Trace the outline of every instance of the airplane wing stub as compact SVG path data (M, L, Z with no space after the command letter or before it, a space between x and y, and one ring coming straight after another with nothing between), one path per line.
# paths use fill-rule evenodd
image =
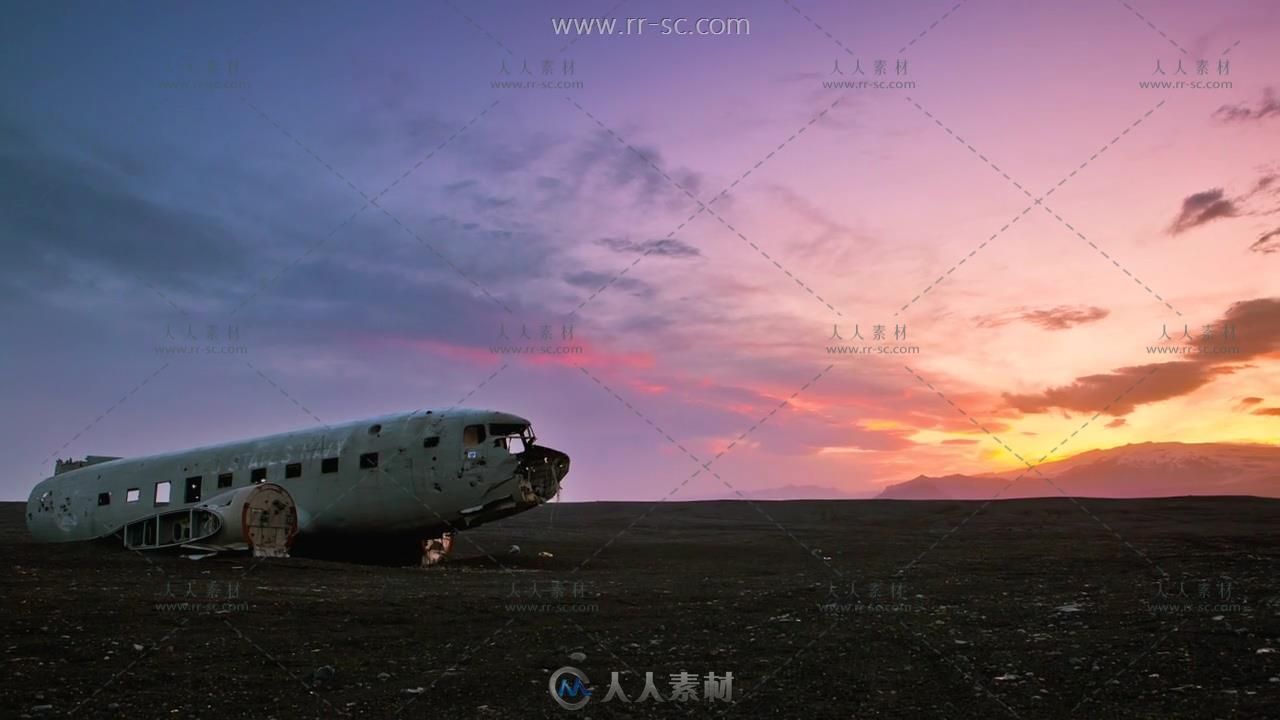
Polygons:
M298 512L292 496L282 486L272 483L263 483L225 492L196 507L162 512L128 523L122 531L125 548L137 550L153 550L178 547L195 547L206 550L229 551L251 550L255 557L287 557L298 530Z

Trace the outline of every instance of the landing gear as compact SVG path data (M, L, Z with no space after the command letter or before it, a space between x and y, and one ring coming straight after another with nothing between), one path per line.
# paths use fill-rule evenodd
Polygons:
M453 532L445 532L440 537L421 540L422 554L421 563L422 567L428 567L442 563L452 548L453 542Z

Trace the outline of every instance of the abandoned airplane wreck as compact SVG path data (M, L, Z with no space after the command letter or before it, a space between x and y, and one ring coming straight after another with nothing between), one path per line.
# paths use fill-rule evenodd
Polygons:
M248 551L259 557L286 556L298 537L325 540L416 539L420 544L423 566L440 562L452 546L453 533L531 509L556 497L569 467L568 454L537 444L529 421L509 413L474 409L416 411L156 455L128 458L89 455L82 460L57 461L54 475L35 485L27 503L26 523L36 541L59 542L118 539L123 547L140 552L176 548L209 551Z

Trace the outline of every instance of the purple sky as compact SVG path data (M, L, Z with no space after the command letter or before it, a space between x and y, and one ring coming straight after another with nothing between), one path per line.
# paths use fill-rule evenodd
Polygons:
M859 495L916 475L1007 468L1018 461L1149 440L1275 442L1280 435L1280 49L1280 4L1263 1L1134 3L916 2L860 5L801 1L770 3L622 3L616 17L747 17L750 36L556 36L546 4L479 3L301 4L22 6L0 27L6 107L0 113L3 333L3 434L12 463L0 495L21 500L59 456L144 454L422 407L487 406L531 417L542 440L574 457L564 499L658 499L688 479L673 500L808 484ZM558 356L501 354L493 346L519 343L520 326L582 350ZM912 354L833 355L834 330L850 345L918 347ZM174 354L190 327L203 346L244 348L244 352ZM556 3L559 17L599 16L610 3ZM838 88L830 83L865 79L912 83L912 87ZM1180 357L1148 349L1173 344L1201 351ZM580 87L497 87L523 79ZM1215 87L1143 87L1144 82L1216 83ZM1214 340L1232 325L1233 343Z

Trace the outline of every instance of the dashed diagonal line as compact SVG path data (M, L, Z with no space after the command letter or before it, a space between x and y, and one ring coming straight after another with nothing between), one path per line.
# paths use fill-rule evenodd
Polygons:
M1069 230L1086 243L1136 284L1181 318L1183 314L1167 300L1142 280L1131 272L1114 258L1050 208L1042 205L1043 209L1062 224Z
M473 125L482 118L498 104L501 100L495 100L463 125L456 130L426 155L380 192L372 198L374 202L394 188L401 182L453 142Z
M166 362L154 371L121 397L67 441L41 461L40 465L44 465L104 419L171 364Z
M456 670L458 666L464 663L481 648L488 645L500 634L513 624L516 618L512 617L508 621L484 638L478 645L462 655L446 670L442 673L437 674L436 679L429 684L422 692L414 695L398 707L393 715L397 717L411 704L434 688L443 678Z
M274 656L250 637L241 632L238 628L227 619L223 618L224 623L237 637L249 644L307 690L308 694L314 696L327 706L336 715L348 715L334 706L324 697L315 691L313 687L309 685L286 667Z
M478 292L496 304L509 314L514 315L512 309L503 301L490 293L486 288L451 261L432 244L421 237L418 233L407 226L383 207L379 205L379 209L409 236L415 239L425 247L448 267L465 280Z
M825 36L833 43L847 54L853 56L853 51L831 33L823 26L800 9L790 0L783 1L797 14ZM966 0L959 0L948 10L922 30L899 50L898 55L903 53L944 21L958 9L968 1Z
M842 621L838 620L829 625L821 632L802 647L783 663L764 675L752 685L752 690L758 691L774 677L780 674L819 641L839 625ZM744 691L739 697L733 698L733 704L722 707L716 717L723 717L726 713L743 705L742 701L749 695L750 691Z
M1116 0L1152 30L1158 34L1184 55L1187 51L1141 13L1124 0Z
M997 231L962 258L894 313L895 317L905 311L1003 233L1036 206L1040 206L1066 228L1087 244L1139 286L1180 317L1182 314L1163 297L1075 227L1042 202L1148 118L1166 103L1162 100L1125 128L1112 139L1060 180L1041 196L1036 197L1002 168L936 117L911 97L906 97L907 101L943 130L1026 196L1033 202Z
M343 221L331 229L328 234L308 247L305 251L291 262L283 266L272 276L259 282L257 287L252 290L229 314L232 318L269 286L273 284L284 274L304 261L335 236L337 232L347 226L368 207L370 203L366 204L354 212Z
M912 561L897 571L896 575L901 575L914 566L926 555L984 510L1007 489L1030 472L1034 472L1106 530L1118 541L1141 558L1164 577L1169 575L1145 553L1129 542L1114 529L1075 498L1071 496L1039 470L1039 465L1069 442L1118 402L1127 396L1158 370L1159 366L1153 367L1042 456L1034 463L1029 462L1002 440L911 368L907 365L906 370L921 383L1026 466L1027 470L1022 472L949 531L939 538Z
M968 0L960 0L942 15L903 46L897 53L902 54L909 48L931 31L938 25L944 21Z
M1036 206L1033 204L1026 207L998 230L968 253L911 299L905 303L894 314L895 318L909 308L940 284L948 277L989 244L1014 225Z
M797 7L791 0L784 0L785 4L793 10L798 15L809 23L847 54L853 56L854 52L833 35L824 27Z
M44 465L105 418L170 365L170 363L164 363L114 403L65 443L52 453L41 461L40 465ZM139 557L163 575L168 575L164 567L154 562L147 553L137 548L125 545L128 550ZM136 659L91 695L69 711L69 715L133 667L137 663ZM186 625L186 620L182 624L170 631L170 635L178 629ZM108 535L110 532L104 532L100 535ZM119 529L117 525L111 532ZM168 638L167 634L161 642Z
M245 360L245 364L257 374L261 378L279 392L283 396L327 430L329 426L321 420L309 409L297 400L282 387L266 375L249 361Z
M1185 616L1173 629L1165 633L1159 638L1149 647L1137 655L1123 668L1110 679L1117 679L1136 664L1144 657L1148 655L1160 645L1171 635L1181 629L1189 619ZM1084 696L1071 710L1072 716L1083 705L1091 700L1103 687L1099 686Z
M181 315L189 319L190 321L190 316L183 308L178 305L167 295L150 283L145 281L143 284L154 293L177 311Z
M815 551L748 497L710 468L712 464L718 460L748 435L770 419L784 406L819 380L835 366L829 365L776 406L760 420L755 423L709 461L705 462L632 405L609 386L583 367L578 367L582 372L670 443L679 449L699 465L699 469L647 508L644 512L611 538L570 572L575 574L651 513L659 505L678 492L691 480L705 470L734 492L781 532L804 549L808 555L817 558ZM823 562L823 567L841 577L841 572Z
M984 693L1007 711L1013 717L1020 720L1020 716L1008 705L996 695L984 684L980 682L974 674L963 669L947 656L930 644L924 636L908 627L903 621L899 620L899 624L919 640L945 662L950 665L966 678L982 689Z
M230 314L234 316L267 287L272 284L286 272L301 263L335 236L337 232L351 223L370 206L376 206L403 227L401 223L384 208L377 201L455 140L497 105L501 100L495 100L457 129L443 141L381 191L371 197L314 152L308 146L287 130L263 110L242 95L241 101L298 146L310 157L327 169L365 200L363 205L292 261L281 268L271 277L262 281ZM490 298L495 299L432 246L410 231L412 235L429 248L452 269ZM502 302L497 303L509 311Z
M380 466L378 476L388 480L395 487L417 502L436 517L441 523L455 532L453 524L444 517L420 496L407 487L390 472ZM466 541L502 571L511 576L514 582L519 579L514 570L497 559L492 553L482 546L469 533L458 533L458 536ZM569 621L579 633L590 638L595 642L596 646L608 654L629 670L635 672L634 668L617 654L604 642L590 633L571 617L567 617ZM516 618L511 618L507 625L513 623Z
M112 676L108 681L94 690L90 695L79 702L66 713L68 717L74 715L79 709L98 695L104 690L125 675L144 659L153 656L148 653L140 653L132 662ZM170 629L160 640L156 645L162 645L179 630L183 628L189 623L189 619L184 619L182 622Z
M486 37L508 54L514 56L514 53L496 37L485 28L479 24L449 0L444 0L444 3Z
M830 310L839 316L844 317L835 307L799 278L789 271L763 249L709 207L733 189L740 183L830 112L842 99L838 98L815 115L805 124L783 141L708 202L704 203L685 186L673 178L650 158L570 97L566 96L566 100L595 123L600 128L626 149L637 156L673 186L699 206L698 210L668 234L665 239L669 239L678 231L703 212L709 213L744 242ZM577 313L586 303L609 288L654 250L657 246L644 253L579 304L572 313Z
M336 177L354 192L358 194L368 202L373 200L343 174L328 162L319 156L309 147L251 101L245 95L240 95L240 100L292 142L306 154Z
M300 525L298 532L302 532L315 523L317 519L326 513L351 493L360 487L362 483L358 482L353 484L317 512L309 517L304 525ZM487 385L510 365L504 363L484 380L468 392L458 401L441 413L441 419L450 412L464 403L473 395ZM241 578L245 577L263 562L264 558L256 558L241 574ZM400 450L395 457L399 456L404 450Z
M626 274L650 254L656 251L661 246L655 243L647 250L638 256L629 264L580 302L570 314L570 318L580 311L586 304L621 280ZM692 214L667 234L662 240L670 240L690 222L701 214L704 210L700 209Z

